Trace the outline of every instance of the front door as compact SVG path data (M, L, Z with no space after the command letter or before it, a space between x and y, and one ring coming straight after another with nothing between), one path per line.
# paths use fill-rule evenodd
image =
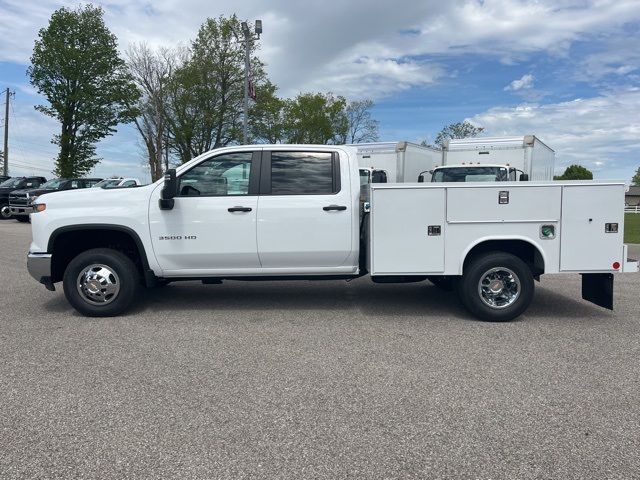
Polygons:
M165 275L213 275L225 273L249 273L259 268L256 237L256 218L258 202L258 187L260 152L247 151L241 152L224 153L204 160L187 171L179 174L178 193L172 210L160 210L158 203L160 188L153 194L149 216L153 247L157 260Z
M292 151L283 149L283 151L265 151L263 155L257 231L259 258L264 269L301 269L309 272L310 268L319 267L318 272L326 267L333 268L346 265L354 246L352 225L353 211L348 160L336 152L316 151Z

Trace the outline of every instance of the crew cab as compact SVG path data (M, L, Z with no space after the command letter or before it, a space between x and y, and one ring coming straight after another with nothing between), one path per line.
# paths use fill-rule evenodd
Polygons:
M46 182L45 177L36 176L31 177L13 177L6 180L0 184L0 218L7 219L12 217L9 204L9 197L12 192L19 189L32 188L37 188Z
M57 178L49 181L35 188L29 188L12 191L9 196L9 202L10 214L19 221L24 222L29 222L29 216L33 211L33 203L42 194L75 189L88 188L92 187L102 180L99 178Z
M413 183L372 183L362 199L356 150L348 146L278 145L255 145L224 148L208 152L171 171L154 184L132 189L82 190L41 195L35 204L32 219L32 238L27 263L30 274L51 291L61 281L67 301L80 313L90 316L120 315L138 298L136 292L141 284L150 287L180 280L201 280L205 283L219 283L224 280L350 279L367 275L375 282L414 282L429 279L440 286L453 285L463 304L477 318L505 322L522 314L533 300L534 280L545 274L582 273L582 297L606 308L613 308L613 273L638 271L638 263L627 259L627 247L623 245L623 214L624 182L587 182Z

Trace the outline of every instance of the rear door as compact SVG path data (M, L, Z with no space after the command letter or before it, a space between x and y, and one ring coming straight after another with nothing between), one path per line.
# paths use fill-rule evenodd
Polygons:
M265 151L263 155L257 225L258 250L261 264L264 269L279 268L288 269L322 267L337 267L345 265L352 252L352 208L350 178L347 157L341 158L338 152L302 150Z
M614 262L625 262L622 258L623 238L623 215L624 185L599 185L579 185L563 186L562 201L561 246L560 271L602 271L613 270Z

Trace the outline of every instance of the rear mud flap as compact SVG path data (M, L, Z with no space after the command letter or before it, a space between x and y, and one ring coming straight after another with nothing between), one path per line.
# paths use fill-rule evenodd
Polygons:
M613 294L614 276L610 273L593 273L591 274L582 274L582 298L599 306L613 311Z

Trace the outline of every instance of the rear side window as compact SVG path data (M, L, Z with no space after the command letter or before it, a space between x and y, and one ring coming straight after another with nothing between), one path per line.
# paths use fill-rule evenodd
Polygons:
M340 190L339 181L339 165L336 157L330 152L271 152L271 195L295 195L328 194L336 193Z

